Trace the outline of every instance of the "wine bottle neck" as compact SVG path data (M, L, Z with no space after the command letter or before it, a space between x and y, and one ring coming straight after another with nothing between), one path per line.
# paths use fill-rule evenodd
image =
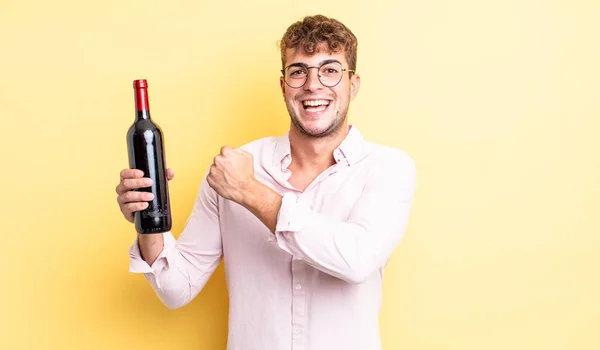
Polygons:
M136 120L147 120L151 119L149 110L137 110L136 113Z
M147 85L134 85L135 106L136 110L136 119L150 119Z

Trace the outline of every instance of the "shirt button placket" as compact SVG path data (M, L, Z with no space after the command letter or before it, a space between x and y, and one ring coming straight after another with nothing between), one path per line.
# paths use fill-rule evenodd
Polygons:
M306 270L304 262L294 259L292 261L292 332L293 330L292 339L292 350L304 350L306 347L305 339L305 334L307 323L306 310L305 289L304 282L306 279Z
M340 150L338 149L337 148L334 152L334 158L336 162L340 162L342 160L342 156Z

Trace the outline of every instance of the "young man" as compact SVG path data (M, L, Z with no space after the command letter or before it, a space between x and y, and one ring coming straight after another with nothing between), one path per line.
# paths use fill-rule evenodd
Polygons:
M328 350L381 350L378 322L384 264L401 240L407 224L415 183L415 169L412 160L402 151L365 141L356 127L346 123L349 103L358 94L361 78L355 73L357 41L351 31L338 21L322 16L312 16L291 25L281 40L282 74L280 84L291 120L289 132L285 136L263 138L236 149L225 146L216 157L201 185L193 210L178 240L169 232L155 235L139 235L130 250L132 272L143 273L162 302L171 309L186 305L200 292L223 257L230 301L228 349L259 350ZM133 212L146 207L149 194L132 190L147 186L139 171L126 169L121 172L121 181L117 188L118 202L125 217L133 222Z

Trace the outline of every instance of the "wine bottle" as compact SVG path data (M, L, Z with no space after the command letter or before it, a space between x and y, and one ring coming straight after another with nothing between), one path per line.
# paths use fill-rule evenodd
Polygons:
M135 119L127 133L127 139L129 163L130 168L142 170L145 177L153 179L152 186L136 189L140 191L152 192L155 198L148 202L148 208L134 212L134 221L137 232L141 234L153 234L165 232L171 230L172 224L166 167L163 133L161 128L150 117L148 93L148 82L144 79L133 81L135 108Z

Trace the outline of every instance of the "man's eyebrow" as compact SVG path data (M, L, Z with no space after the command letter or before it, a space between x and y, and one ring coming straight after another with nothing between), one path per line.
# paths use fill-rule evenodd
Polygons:
M295 62L290 64L289 63L288 67L297 66L303 67L307 67L308 66L304 63L300 62Z
M319 66L326 64L333 63L339 63L341 66L341 62L339 60L335 59L327 59L320 62L319 61ZM305 63L301 62L295 62L290 64L289 63L288 67L294 66L307 67L309 66Z
M339 63L341 66L341 62L340 62L336 59L328 59L323 61L318 65L320 65L332 63Z

